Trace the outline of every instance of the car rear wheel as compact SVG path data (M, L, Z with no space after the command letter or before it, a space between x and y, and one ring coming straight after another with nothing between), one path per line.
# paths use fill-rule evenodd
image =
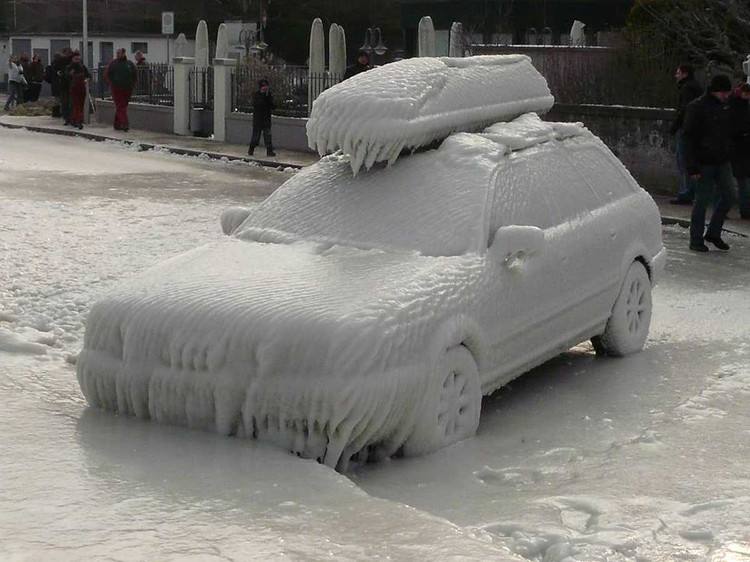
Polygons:
M649 332L652 310L651 283L645 267L641 262L635 261L631 265L627 273L604 332L601 336L592 338L592 344L598 354L616 356L622 356L639 351L643 348Z
M404 445L404 452L407 456L426 454L475 435L479 423L482 395L478 367L471 352L464 345L458 345L447 350L434 375L429 382L427 394L413 432Z

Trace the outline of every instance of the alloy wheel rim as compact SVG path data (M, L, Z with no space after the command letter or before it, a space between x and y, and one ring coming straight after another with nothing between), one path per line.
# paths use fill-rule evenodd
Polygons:
M442 430L445 436L449 438L456 434L461 429L461 421L469 412L471 405L471 401L466 391L469 383L468 377L463 373L454 368L450 370L442 385L440 399L440 406L438 414L438 423Z
M626 319L629 333L632 335L638 334L645 322L644 317L647 311L647 306L646 291L643 283L641 279L634 279L630 286L626 303Z

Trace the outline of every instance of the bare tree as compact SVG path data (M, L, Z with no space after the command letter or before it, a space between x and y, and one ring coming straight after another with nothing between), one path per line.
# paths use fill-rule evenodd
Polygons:
M746 0L637 0L630 17L630 29L639 35L641 41L657 42L680 59L693 62L696 66L705 68L709 73L721 71L741 74L741 62L750 51L750 6Z

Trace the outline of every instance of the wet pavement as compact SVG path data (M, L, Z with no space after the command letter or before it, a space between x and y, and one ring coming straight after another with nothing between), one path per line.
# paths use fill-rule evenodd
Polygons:
M598 359L586 343L523 376L485 400L478 436L424 458L394 460L358 468L346 476L258 443L122 418L88 408L77 386L74 366L91 304L115 284L168 257L221 237L218 216L227 205L255 205L292 175L253 166L131 150L119 145L0 129L0 488L0 560L223 560L422 559L608 560L750 560L750 480L747 473L750 433L750 239L728 235L731 252L689 253L686 229L665 225L664 235L670 254L664 281L654 292L655 309L651 336L644 352L624 359Z

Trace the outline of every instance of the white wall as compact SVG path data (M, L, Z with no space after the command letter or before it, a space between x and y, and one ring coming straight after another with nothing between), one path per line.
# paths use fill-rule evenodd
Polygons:
M132 48L132 43L147 43L149 52L145 53L147 62L160 63L168 63L168 52L167 39L163 37L145 36L90 36L89 39L92 49L93 66L95 67L102 63L100 59L100 43L105 42L113 42L113 53L120 48L125 48L129 59L134 60L134 52ZM78 36L52 35L39 36L25 35L14 35L9 42L8 51L13 39L31 39L32 49L45 49L49 50L50 61L54 53L51 48L51 41L56 40L69 40L71 49L79 49L83 37ZM169 42L169 58L173 57L175 53L174 37ZM188 49L191 53L194 49L194 41L188 40Z

